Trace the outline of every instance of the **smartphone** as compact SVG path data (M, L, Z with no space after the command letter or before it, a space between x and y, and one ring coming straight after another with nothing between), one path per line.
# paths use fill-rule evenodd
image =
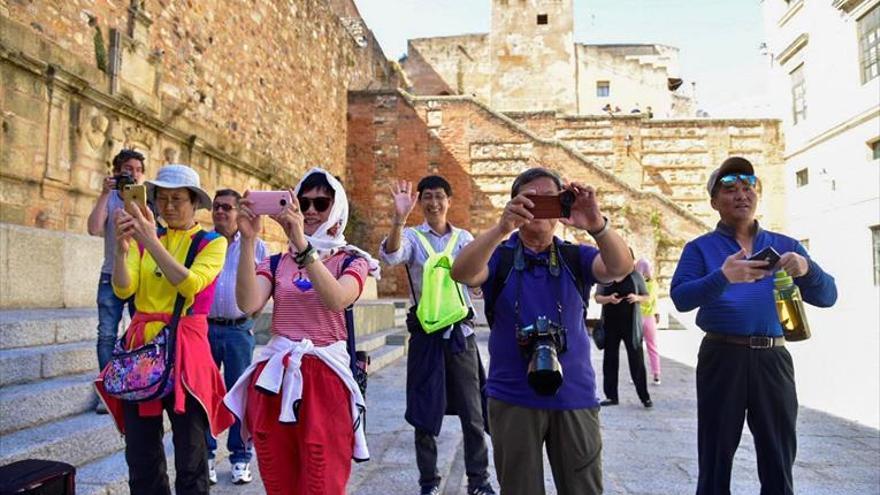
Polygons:
M141 213L147 210L146 192L146 186L139 184L125 184L120 193L126 208L133 203L141 209Z
M252 202L250 208L253 213L263 215L275 215L280 214L285 207L293 202L289 191L250 191L247 198Z
M769 247L765 248L748 258L749 261L767 261L768 265L764 268L767 270L772 270L780 260L781 256L772 246L767 246Z
M526 195L526 197L534 203L534 207L528 210L533 214L535 219L544 219L567 218L571 216L571 207L575 200L575 196L573 192L566 190L557 195Z

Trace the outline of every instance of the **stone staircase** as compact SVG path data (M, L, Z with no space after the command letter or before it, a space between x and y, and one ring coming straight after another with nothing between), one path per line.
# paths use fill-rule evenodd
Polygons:
M97 369L95 342L97 319L95 308L51 310L0 310L0 466L27 458L53 459L77 466L77 492L81 494L108 494L127 493L127 469L122 451L124 442L109 416L94 414L97 398L92 385ZM371 357L370 371L376 371L402 357L406 353L405 302L390 300L360 301L355 307L358 349L367 351ZM173 454L169 433L165 439L169 470L173 474ZM263 326L257 337L264 339L270 315L263 313L257 322ZM225 433L218 442L218 460L226 458Z

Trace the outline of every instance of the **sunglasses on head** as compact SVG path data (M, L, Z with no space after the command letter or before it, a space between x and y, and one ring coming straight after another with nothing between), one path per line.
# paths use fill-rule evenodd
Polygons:
M224 203L217 203L212 205L213 212L214 211L216 211L221 210L227 213L237 208L235 206L230 204Z
M737 181L745 183L752 187L756 186L757 178L755 175L741 174L730 174L722 177L718 180L718 184L722 186L726 187L734 185Z
M315 210L320 213L326 211L330 206L332 202L331 198L326 197L308 198L301 196L297 198L302 212L305 212L309 210L311 206L314 206Z

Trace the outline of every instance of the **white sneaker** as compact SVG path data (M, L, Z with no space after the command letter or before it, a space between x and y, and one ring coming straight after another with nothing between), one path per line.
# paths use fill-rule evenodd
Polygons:
M215 459L209 459L209 481L210 485L214 485L218 483L218 478L215 466Z
M661 384L661 380L659 375L654 375L653 383L655 386L659 386Z
M235 463L232 467L232 482L237 485L249 483L253 480L252 474L249 468L249 463Z

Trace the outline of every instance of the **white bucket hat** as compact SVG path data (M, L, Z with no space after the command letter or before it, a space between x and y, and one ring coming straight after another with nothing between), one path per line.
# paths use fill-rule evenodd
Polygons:
M196 193L198 197L198 201L196 205L196 209L203 208L211 210L212 204L212 200L208 193L200 187L200 179L198 173L190 167L180 164L172 164L161 167L158 172L155 179L145 181L147 189L148 197L155 201L155 187L168 189L181 188L186 188Z

